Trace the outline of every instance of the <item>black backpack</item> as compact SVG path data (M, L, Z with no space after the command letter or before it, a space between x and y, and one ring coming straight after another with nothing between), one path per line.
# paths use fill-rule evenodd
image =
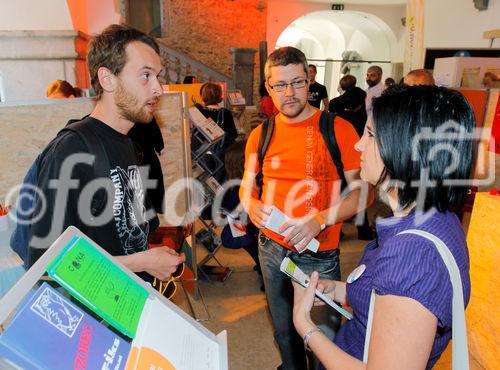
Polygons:
M322 111L319 122L320 126L320 130L333 162L336 168L343 187L347 184L343 168L340 149L336 140L334 129L334 122L336 115L330 112ZM275 120L275 115L273 115L262 124L262 132L259 142L257 156L258 154L259 171L256 176L255 180L259 190L259 197L261 196L263 181L262 167L265 155L269 147L274 130Z
M35 160L29 169L23 181L15 208L16 223L16 227L10 239L10 246L21 258L24 262L24 267L29 268L34 262L29 258L29 253L31 220L38 200L38 192L36 191L38 184L38 169L40 161L45 153L44 150ZM110 164L108 156L103 144L96 134L87 123L90 118L86 117L78 121L74 120L69 122L67 126L58 132L57 136L52 140L51 144L60 139L62 133L69 131L76 133L88 148L89 153L94 154L97 159L94 162L95 177L109 177L110 169ZM107 201L106 192L99 191L93 198L91 204L91 214L95 216L101 213L106 205Z

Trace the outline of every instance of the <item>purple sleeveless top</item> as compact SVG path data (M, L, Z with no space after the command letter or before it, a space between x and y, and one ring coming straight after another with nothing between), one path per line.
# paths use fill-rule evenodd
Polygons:
M437 250L432 242L420 236L411 234L397 235L401 231L411 229L419 229L433 234L442 240L452 252L460 271L462 282L465 304L469 302L470 292L469 259L465 236L461 225L455 214L450 212L443 213L435 211L431 211L419 216L415 211L404 217L392 217L379 221L376 226L378 238L367 245L359 264L366 264L366 270L355 282L346 285L349 304L353 308L354 318L343 325L333 341L342 349L362 361L371 288L374 288L378 295L393 295L411 298L419 302L438 318L438 326L427 368L431 368L445 349L451 337L452 315L452 288L448 271Z

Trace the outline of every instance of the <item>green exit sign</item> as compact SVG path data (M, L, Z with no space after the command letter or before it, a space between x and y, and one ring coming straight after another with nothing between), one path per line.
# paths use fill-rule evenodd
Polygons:
M344 4L332 4L332 10L341 11L345 10L344 9Z

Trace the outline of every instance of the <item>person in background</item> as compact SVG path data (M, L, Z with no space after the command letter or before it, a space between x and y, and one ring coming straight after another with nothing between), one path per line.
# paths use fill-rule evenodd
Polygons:
M431 72L425 69L416 69L411 71L405 76L403 81L406 85L410 86L421 85L435 85L435 81Z
M265 86L265 79L259 86L259 93L261 97L261 100L259 108L259 113L261 113L267 116L268 117L270 117L278 112L277 108L275 107L273 102Z
M298 332L327 369L431 369L445 349L452 336L452 303L453 291L448 270L433 242L419 235L400 233L412 228L432 234L442 240L455 259L461 278L465 307L470 297L469 258L464 231L455 213L463 206L474 157L473 141L468 139L475 127L474 113L464 96L457 91L435 86L402 86L392 87L373 102L373 119L369 118L364 135L356 145L356 149L361 152L361 178L387 191L394 216L377 222L378 238L368 244L358 266L346 281L318 281L318 274L313 272L307 291L295 283L294 323ZM333 342L318 330L309 313L314 304L320 304L314 297L317 288L334 301L352 306L353 319L344 323ZM375 294L372 327L369 343L368 364L362 362L372 288ZM419 142L417 157L412 156L414 138L427 131L447 133L441 137ZM452 148L460 160L457 165L452 165L454 157L448 150L435 151L435 144ZM446 185L458 181L465 185ZM426 181L436 183L431 188ZM422 184L426 192L421 194Z
M223 229L221 235L221 240L223 245L228 248L243 248L251 257L255 263L254 270L262 275L258 254L258 245L257 238L259 230L251 222L242 207L238 196L240 187L241 179L243 178L245 157L245 151L246 141L237 141L228 148L225 155L226 181L238 182L238 184L234 184L229 188L225 188L225 193L221 204L222 208L229 212L238 216L238 220L228 220L228 224ZM236 229L238 236L234 236L234 225L236 225ZM263 283L260 290L264 291Z
M195 84L196 82L196 77L191 75L186 75L188 76L185 76L183 80L183 84Z
M375 65L369 67L366 73L366 82L368 86L366 91L367 93L365 101L366 112L368 117L371 115L372 109L372 102L373 98L378 97L381 95L385 88L384 84L382 82L382 67Z
M339 85L341 91L343 91L341 95L331 100L329 104L329 111L340 116L352 124L360 137L362 136L367 118L365 104L366 92L356 86L356 77L352 75L346 75L341 78Z
M203 105L197 103L195 105L206 118L210 118L218 124L223 129L225 133L222 139L214 146L213 152L224 164L225 158L225 150L235 142L238 135L232 114L229 110L220 106L223 100L222 93L222 89L220 85L216 83L209 82L202 85L200 89L200 95L203 101ZM225 174L221 174L215 178L221 183L225 180Z
M390 87L395 85L395 80L391 77L387 77L389 78L386 78L384 82L385 88L386 89Z
M55 80L47 87L46 95L48 99L60 99L73 98L81 96L81 90L76 91L70 83L64 80Z
M338 97L331 100L329 106L329 111L351 123L355 129L360 138L363 134L367 118L365 104L366 92L360 88L356 86L356 77L352 75L346 75L341 78L339 84L340 88L344 93ZM366 209L360 212L363 216L361 223L356 225L358 237L359 240L371 240L373 237L373 232L369 222Z
M308 102L310 105L319 109L321 107L321 103L323 103L323 110L328 110L328 95L326 87L315 80L317 73L317 67L313 64L309 64L309 77L310 79L309 83L308 98Z

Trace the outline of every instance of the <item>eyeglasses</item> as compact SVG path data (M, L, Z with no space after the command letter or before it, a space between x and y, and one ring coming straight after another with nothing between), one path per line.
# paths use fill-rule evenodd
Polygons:
M154 278L152 286L161 294L168 299L171 299L175 295L177 288L176 282L182 275L184 271L185 265L184 263L178 265L177 269L171 276L167 281L163 281L156 278Z
M307 79L304 79L300 80L294 81L290 83L280 83L276 84L273 86L269 84L268 85L273 91L278 92L282 92L286 90L288 86L290 86L294 89L299 89L304 88L307 84L308 80Z

